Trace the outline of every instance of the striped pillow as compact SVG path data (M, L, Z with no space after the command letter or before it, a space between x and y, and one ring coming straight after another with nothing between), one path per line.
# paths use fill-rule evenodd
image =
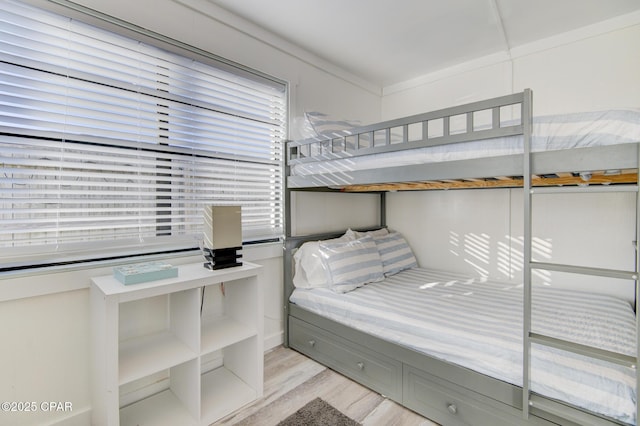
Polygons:
M350 291L370 282L380 281L384 279L382 264L376 243L371 236L366 236L360 239L346 242L320 243L320 249L328 274L328 280L333 292L344 293Z
M385 276L391 276L403 270L418 266L417 262L412 250L402 235L397 232L392 232L387 235L376 237L375 241L382 261L383 269Z

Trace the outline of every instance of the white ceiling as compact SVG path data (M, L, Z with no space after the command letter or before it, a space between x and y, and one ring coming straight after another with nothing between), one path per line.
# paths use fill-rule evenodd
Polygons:
M592 25L640 10L640 0L212 0L208 1L274 34L288 42L378 87L384 87L410 80L430 73L496 53L507 52L532 42Z

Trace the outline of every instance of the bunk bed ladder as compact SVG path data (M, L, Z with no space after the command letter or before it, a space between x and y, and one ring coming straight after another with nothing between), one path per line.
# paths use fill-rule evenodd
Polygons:
M528 419L532 406L536 409L579 424L593 424L593 420L588 420L575 410L569 410L563 405L531 393L530 384L531 364L531 347L534 343L583 355L635 369L636 375L636 389L640 389L640 373L636 367L639 354L637 348L635 356L629 356L575 343L536 333L532 329L532 270L555 271L635 281L636 337L640 343L640 330L638 318L638 303L640 295L639 273L640 255L637 246L637 241L640 241L640 197L638 193L639 181L634 185L571 187L547 187L531 188L532 181L529 132L525 119L525 123L524 138L524 247L524 264L523 349L523 417ZM630 271L577 266L533 261L532 256L532 202L534 195L544 193L559 193L563 192L632 192L636 194L636 246L635 269ZM640 146L638 146L638 171L640 171ZM636 419L640 419L639 407L636 402ZM526 108L526 101L523 105L523 113Z
M523 342L522 410L524 419L529 418L530 395L530 351L531 343L530 339L531 323L531 281L532 237L532 192L531 153L532 115L532 97L531 92L526 92L527 96L523 99L521 116L523 125L523 206L524 213L523 236Z

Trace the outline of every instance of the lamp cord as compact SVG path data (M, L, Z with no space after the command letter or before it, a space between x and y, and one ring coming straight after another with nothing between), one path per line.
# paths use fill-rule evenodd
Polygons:
M202 318L203 306L204 302L204 298L205 286L202 286L201 295L201 300L200 315Z

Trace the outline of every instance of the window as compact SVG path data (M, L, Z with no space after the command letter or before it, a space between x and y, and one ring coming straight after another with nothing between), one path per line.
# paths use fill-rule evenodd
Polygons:
M245 241L280 237L283 225L282 146L286 129L286 85L273 79L214 61L211 57L181 56L71 19L7 0L0 11L0 194L0 257L4 266L184 249L197 247L202 231L204 204L241 205L243 214L243 237Z

